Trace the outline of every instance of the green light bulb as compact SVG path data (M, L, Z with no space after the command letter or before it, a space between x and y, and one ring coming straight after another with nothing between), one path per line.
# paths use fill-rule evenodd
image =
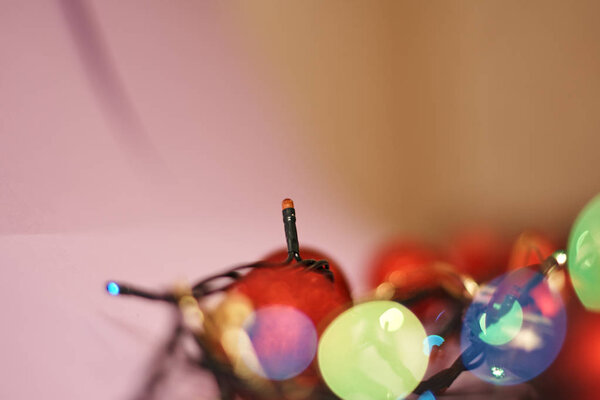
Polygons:
M421 323L411 311L400 304L390 301L375 301L357 305L341 314L327 327L320 340L318 352L318 363L325 382L335 394L345 400L359 400L400 399L410 394L422 379L428 365L428 357L423 351L423 343L427 336Z
M595 311L600 311L600 195L597 196L588 203L578 216L574 224L570 233L568 247L568 268L572 283L576 293L585 308Z

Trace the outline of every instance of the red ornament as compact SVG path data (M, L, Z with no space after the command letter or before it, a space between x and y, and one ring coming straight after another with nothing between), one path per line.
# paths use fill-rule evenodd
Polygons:
M510 271L531 265L539 264L559 249L551 239L542 233L534 231L524 231L517 239L513 245L508 264L508 270ZM565 270L555 270L547 277L550 288L554 291L559 291L566 301L571 297L566 285L567 275Z
M422 323L428 335L438 335L443 334L442 343L446 341L455 341L457 323L460 319L463 289L461 279L449 264L444 262L436 249L421 242L403 239L393 242L381 248L371 264L369 280L372 288L376 289L375 296L382 298L389 298L401 302L410 308ZM457 346L439 348L436 344L431 350L430 367L435 370L458 356Z
M298 265L295 261L285 266L254 268L243 277L228 291L228 295L242 295L249 300L253 309L259 313L263 310L272 310L271 306L292 307L307 316L315 327L317 338L333 319L352 304L349 288L346 279L336 263L318 251L302 249L300 253L303 259L328 260L334 278L333 282L324 274L306 269L306 265ZM257 332L252 342L262 365L266 367L275 360L280 360L282 356L288 353L291 361L297 353L303 357L309 346L316 352L317 342L306 341L305 327L295 319L290 319L290 323L283 321L282 317L275 321L265 321L264 328ZM315 357L309 367L288 382L289 388L294 388L295 398L308 398L321 381ZM287 259L288 253L286 249L272 253L264 260L268 262L278 263ZM292 398L281 393L280 398ZM267 329L268 324L273 326Z
M440 260L438 253L431 248L419 242L411 240L399 240L391 243L383 247L375 257L369 270L369 275L370 286L375 289L384 283L389 283L394 288L401 290L403 297L409 297L411 292L420 291L429 287L434 287L437 283L436 274L429 266L435 262Z
M264 268L257 268L251 271L231 288L230 292L242 294L248 298L256 309L271 305L281 305L290 306L302 312L312 320L319 334L323 331L328 323L341 312L351 305L352 301L349 288L345 277L335 262L320 252L310 249L302 249L301 253L302 259L328 260L334 279L333 283L323 274L312 271L307 271L304 266L288 266ZM279 250L264 258L268 262L283 262L288 256L287 250Z
M600 314L586 312L577 305L569 309L569 317L567 335L560 354L553 364L539 380L540 384L541 398L564 399L597 399L600 392L600 347Z
M486 228L471 229L464 230L454 235L449 244L447 254L448 259L455 267L458 271L470 276L478 282L486 282L502 274L506 269L508 263L509 253L509 248L506 242L500 235Z
M554 242L542 233L534 231L524 231L517 239L513 245L508 264L508 270L512 270L523 267L540 263L558 249Z
M341 296L351 301L351 292L349 284L345 275L339 266L339 264L328 255L324 254L324 253L310 247L303 247L301 251L301 255L304 260L312 259L317 260L327 260L329 264L329 269L333 274L335 291ZM286 248L271 253L264 258L265 261L277 263L278 262L283 262L288 256Z

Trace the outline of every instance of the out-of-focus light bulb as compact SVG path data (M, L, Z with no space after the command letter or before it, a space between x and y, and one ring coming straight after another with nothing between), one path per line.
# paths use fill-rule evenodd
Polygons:
M242 361L257 374L272 380L285 380L298 375L308 367L314 358L317 348L317 333L312 321L304 314L291 306L274 305L258 309L249 316L239 337L238 345Z
M566 313L560 294L551 290L546 279L533 268L521 268L496 279L481 288L465 315L461 336L461 347L466 354L468 349L478 349L479 355L472 360L464 360L466 368L482 380L499 385L511 385L528 381L543 372L555 359L562 346L566 331Z
M436 399L432 392L430 391L426 391L419 396L417 400L434 400Z
M571 230L568 243L568 268L573 286L578 297L584 306L589 310L600 311L600 292L597 287L600 287L600 194L588 203L578 216Z
M487 316L487 312L482 313L479 322L481 330L479 337L480 339L489 344L496 345L502 345L512 340L520 332L523 321L523 314L522 309L518 301L515 300L512 306L508 312L495 320L488 325ZM494 305L498 308L498 303Z
M433 347L436 346L440 346L444 343L445 339L438 335L429 335L423 342L423 351L425 355L429 356Z
M428 362L428 357L423 350L423 344L428 338L421 323L411 311L399 303L388 301L374 301L357 305L341 314L327 327L321 338L318 351L318 361L321 372L326 383L335 394L343 399L401 399L411 393L424 376Z

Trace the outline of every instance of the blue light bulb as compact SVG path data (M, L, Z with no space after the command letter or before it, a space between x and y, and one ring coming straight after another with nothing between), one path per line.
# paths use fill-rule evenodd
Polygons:
M434 345L435 346L440 346L444 343L444 339L441 336L437 335L429 335L423 342L423 351L425 355L429 356Z
M110 295L114 296L119 295L120 291L120 289L119 285L115 282L112 281L107 284L106 289Z
M566 312L560 294L552 291L545 278L534 268L525 267L509 273L494 280L480 289L465 315L461 338L461 349L466 352L470 349L478 349L477 353L463 361L467 369L482 380L498 385L511 385L521 383L532 379L547 369L556 357L562 346L566 331Z
M417 400L435 400L435 397L431 391L427 391L425 392L419 396Z

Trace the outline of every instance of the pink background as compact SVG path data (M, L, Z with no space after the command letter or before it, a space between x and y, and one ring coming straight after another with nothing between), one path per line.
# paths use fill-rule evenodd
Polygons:
M579 208L598 191L600 55L596 2L511 2L493 3L441 1L418 5L407 2L237 2L87 1L110 59L136 117L121 119L121 105L106 106L104 82L94 80L80 55L64 10L70 1L3 1L0 10L0 294L2 305L0 399L60 398L117 399L134 392L154 349L165 336L170 319L166 308L138 300L109 298L104 291L105 280L114 278L152 288L166 287L181 279L194 280L239 262L251 261L284 244L279 201L289 196L296 202L301 243L324 249L344 265L356 294L364 293L364 266L375 246L392 233L406 233L441 239L451 228L475 222L487 223L508 234L533 225L562 238Z

